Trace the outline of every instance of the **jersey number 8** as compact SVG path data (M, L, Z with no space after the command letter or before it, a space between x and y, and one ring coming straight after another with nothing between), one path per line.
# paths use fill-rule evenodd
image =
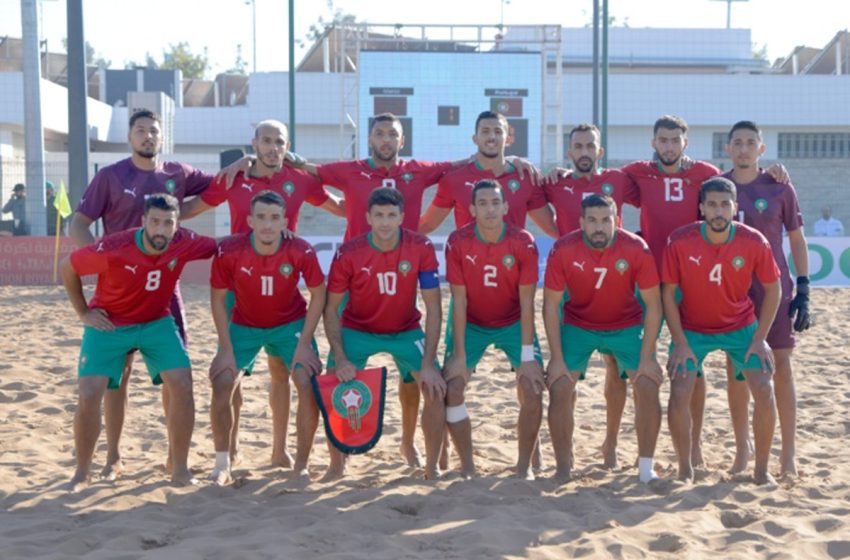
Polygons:
M160 285L162 272L161 270L153 270L148 273L145 288L146 291L154 291L158 289Z

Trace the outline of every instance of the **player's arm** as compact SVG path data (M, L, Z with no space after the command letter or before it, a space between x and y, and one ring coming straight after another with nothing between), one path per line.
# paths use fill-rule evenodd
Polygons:
M436 271L420 273L420 293L426 309L425 336L425 344L422 363L418 373L418 382L423 393L428 397L438 400L445 398L446 388L446 383L443 377L434 366L440 336L442 321L442 309L441 294L437 278ZM429 274L433 276L436 287L429 283L423 283L422 276Z
M346 356L342 340L340 315L339 314L339 309L345 293L337 293L328 290L323 315L323 319L326 337L328 341L335 360L335 367L334 372L340 381L348 381L352 379L356 376L356 369Z
M115 327L104 310L98 308L90 309L85 298L83 291L83 285L80 277L73 265L70 258L66 258L61 265L61 272L64 286L72 306L77 315L84 324L103 331L112 331Z
M229 374L234 380L238 372L229 331L229 320L226 303L227 289L211 288L210 299L212 316L218 339L218 350L210 365L209 376L211 381L222 374Z
M574 380L567 368L561 344L561 324L560 309L563 298L563 290L556 290L544 287L543 315L544 326L550 349L550 360L546 370L546 380L550 389L559 378L564 377Z
M328 199L318 207L336 216L344 218L346 217L344 201L345 199L332 193L328 192Z
M69 228L69 235L78 247L83 247L94 243L95 239L89 228L93 222L91 218L81 212L77 211L73 214Z
M645 305L643 331L644 329L639 364L636 373L635 382L640 376L645 375L659 385L663 382L663 374L655 356L658 335L663 315L663 310L660 287L657 285L651 288L638 290Z
M196 196L181 205L180 212L180 221L188 220L210 209L214 208L214 206L208 204L202 200L201 196Z
M437 229L444 221L451 211L451 208L446 208L435 206L432 202L420 219L419 226L419 233L427 235Z
M664 317L671 335L673 347L668 360L668 374L672 379L681 368L683 378L687 376L687 361L692 360L696 365L696 356L690 348L682 326L680 313L676 300L676 290L679 284L663 283L661 290L662 304Z
M321 372L322 365L318 355L313 351L312 342L315 331L324 311L326 300L326 287L323 281L320 285L308 288L310 298L301 334L293 356L293 360L289 371L294 371L295 365L300 364L310 376L315 375Z
M520 318L521 334L521 364L517 371L518 377L526 377L531 383L535 393L540 394L545 388L545 380L542 368L535 358L534 338L535 330L535 307L534 302L536 290L536 284L520 284L519 289L519 299L521 314Z
M535 186L542 186L543 180L543 176L539 169L529 160L516 156L509 156L504 159L516 168L520 180L524 179L526 174L530 177L531 183Z
M765 170L776 182L788 184L791 182L790 174L785 166L780 162L778 162L773 164Z
M236 176L241 172L246 177L250 176L251 171L255 165L256 157L251 155L244 155L241 158L220 170L216 175L214 180L219 180L223 177L225 181L226 188L229 189L233 186Z
M555 239L560 237L555 221L554 214L549 204L548 204L536 209L528 211L528 215L543 231L547 235Z
M467 309L468 303L466 285L450 284L452 300L452 343L451 356L445 364L445 379L451 379L457 377L465 376L467 372L466 364L467 360L465 349L465 338L467 322Z

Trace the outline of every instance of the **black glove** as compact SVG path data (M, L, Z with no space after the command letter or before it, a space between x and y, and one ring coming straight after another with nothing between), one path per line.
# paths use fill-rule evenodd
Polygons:
M809 299L809 278L805 276L797 277L796 295L790 303L789 312L789 316L793 321L793 327L795 331L800 332L807 330L810 326Z

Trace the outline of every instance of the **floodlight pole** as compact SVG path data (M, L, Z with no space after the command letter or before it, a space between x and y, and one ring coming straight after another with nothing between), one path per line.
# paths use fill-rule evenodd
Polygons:
M40 93L41 71L39 44L39 21L37 0L21 0L22 44L25 150L25 171L27 191L26 202L26 220L30 227L32 235L46 235L47 227L45 204L44 136L42 126L41 97Z
M82 0L67 0L68 71L68 143L69 171L68 178L69 198L73 206L79 201L88 185L89 178L88 174L89 138L87 120L87 70L86 66Z
M294 17L294 0L289 0L289 76L289 140L291 145L290 150L295 151L296 142L295 95L295 41L294 37L295 33Z

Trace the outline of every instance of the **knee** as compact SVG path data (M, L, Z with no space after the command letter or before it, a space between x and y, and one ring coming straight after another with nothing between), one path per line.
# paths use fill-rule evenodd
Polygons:
M655 382L644 376L642 376L634 382L634 390L640 400L657 400L659 393L659 387Z
M772 402L774 395L774 390L772 380L766 376L762 376L754 382L750 384L750 389L754 399L757 402L768 403Z
M98 383L92 383L80 381L78 389L78 396L79 406L82 408L98 407L105 392L105 389Z
M170 394L170 398L175 399L193 399L193 386L191 370L173 370L168 372L163 372L161 376Z
M449 406L459 405L464 402L465 388L466 385L463 379L459 378L453 378L447 382L447 392L446 401Z
M571 382L568 378L562 377L556 381L549 389L550 395L550 403L553 405L569 406L570 408L574 404L575 394L575 384Z
M520 389L519 393L520 405L532 409L537 409L542 407L542 393L536 391L532 382L524 377L519 380Z
M303 368L296 368L292 374L292 379L299 395L306 395L312 391L311 381L309 376Z
M272 382L284 385L288 385L289 381L289 373L286 367L281 362L274 362L270 360L269 365L269 371Z
M693 383L688 383L686 379L679 382L674 381L671 385L669 407L672 411L674 409L687 408L690 402L693 387Z
M234 383L232 379L226 379L228 375L220 375L212 381L212 386L213 400L216 404L221 405L230 404L232 395L234 388Z

